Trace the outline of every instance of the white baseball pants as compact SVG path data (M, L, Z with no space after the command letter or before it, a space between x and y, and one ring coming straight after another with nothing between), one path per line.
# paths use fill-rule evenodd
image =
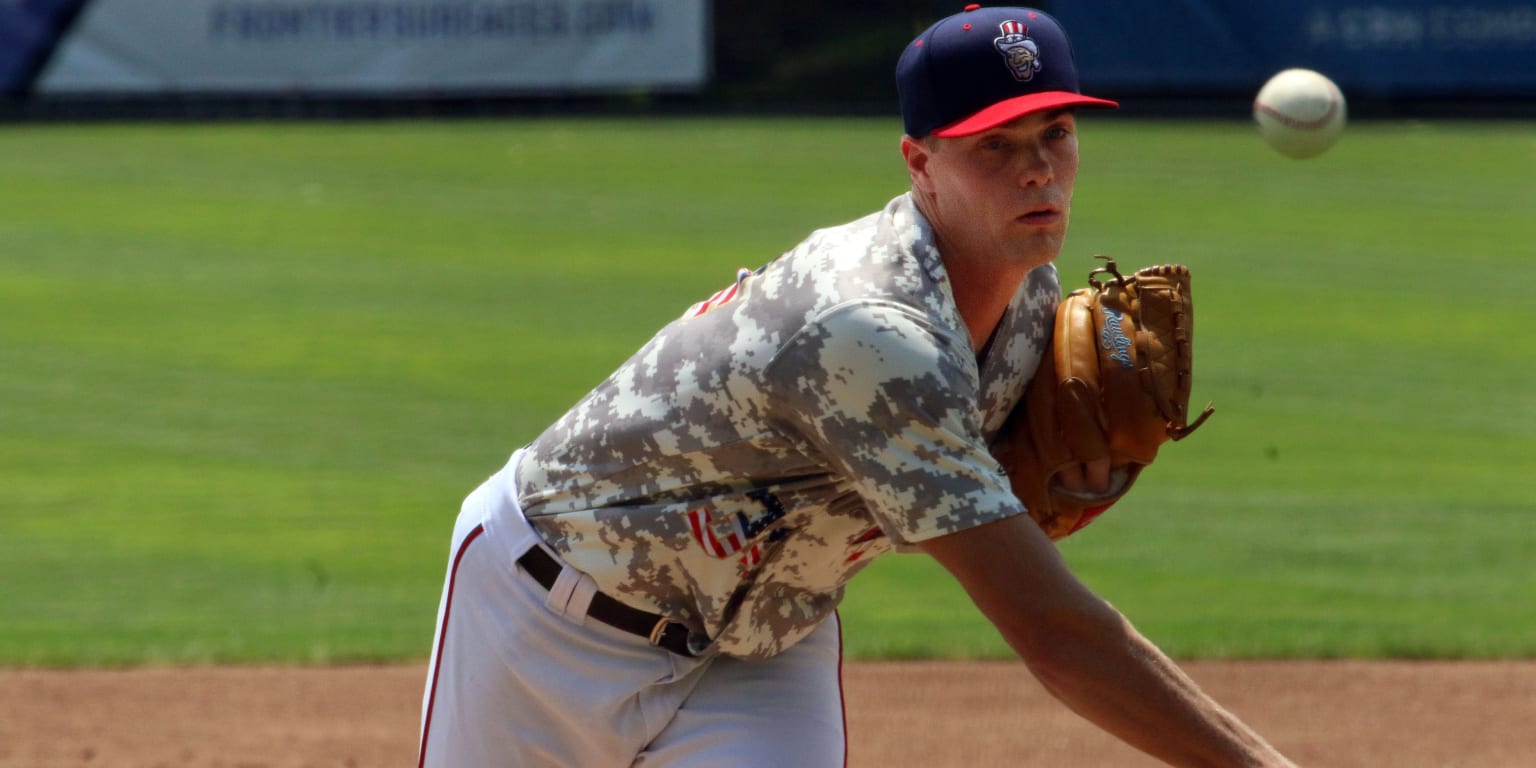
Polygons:
M590 577L567 567L548 592L515 563L532 546L544 546L516 504L511 479L518 455L466 499L455 526L423 703L419 766L438 768L672 768L837 767L846 765L846 727L842 703L840 626L835 615L805 639L767 661L747 661L708 651L699 658L684 657L650 645L647 640L584 617L595 586Z

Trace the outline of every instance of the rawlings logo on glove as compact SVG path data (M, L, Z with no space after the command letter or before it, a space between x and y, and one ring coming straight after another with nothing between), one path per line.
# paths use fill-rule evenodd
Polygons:
M1054 541L1077 531L1124 496L1164 442L1183 439L1201 425L1214 409L1209 404L1192 423L1187 419L1192 380L1192 305L1189 268L1179 265L1147 267L1126 278L1111 258L1100 256L1108 263L1088 276L1090 287L1073 291L1058 305L1052 343L992 450L1008 474L1013 490L1039 525ZM1107 487L1097 491L1084 488L1081 467L1108 467Z

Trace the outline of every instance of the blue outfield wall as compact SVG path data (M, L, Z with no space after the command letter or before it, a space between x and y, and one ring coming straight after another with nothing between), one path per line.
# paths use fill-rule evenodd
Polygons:
M1304 0L1258 2L1237 0L1163 0L1158 3L1057 0L1048 6L1071 34L1084 86L1103 92L1170 96L1252 93L1272 74L1288 67L1306 67L1329 74L1349 95L1389 99L1536 98L1536 3L1487 0L1368 0L1364 2Z
M1536 111L1536 0L1163 0L1159 2L1090 0L1038 0L1037 4L1058 17L1072 35L1085 89L1114 98L1250 97L1271 74L1288 67L1309 67L1329 74L1349 96L1400 105L1420 101L1475 100ZM42 96L39 80L49 62L58 60L88 9L100 10L103 0L0 0L0 95L21 98ZM731 93L785 74L757 68L727 75L707 74L695 104L726 103ZM858 92L871 93L870 100L885 98L887 91L868 88L867 71L889 72L888 48L865 44L858 65L832 76L860 77ZM915 29L960 6L964 0L920 0L899 11L863 11L859 13L894 13ZM413 0L412 6L465 6L533 10L565 0ZM794 35L783 34L773 61L789 61L800 55L825 58L826 49L808 50L793 47ZM732 25L714 25L705 44L723 52L743 33ZM759 11L762 22L805 26L810 15ZM156 0L156 8L178 3L189 13L208 13L209 0ZM251 7L291 8L306 5L299 0L248 0ZM157 26L157 45L174 46L177 24ZM329 0L310 4L339 7L388 4ZM388 98L392 93L384 82L370 95ZM793 85L775 81L776 92L795 92ZM809 69L806 78L827 78L829 73ZM853 29L845 46L852 45L859 30ZM165 95L147 87L142 96ZM850 109L845 97L837 106ZM877 67L867 60L882 57Z

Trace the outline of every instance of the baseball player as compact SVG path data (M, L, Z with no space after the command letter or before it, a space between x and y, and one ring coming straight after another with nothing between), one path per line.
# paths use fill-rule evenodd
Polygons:
M1015 494L990 448L1040 361L1061 292L1052 263L1063 245L1077 167L1076 110L1116 104L1080 94L1067 37L1052 18L1033 9L968 7L914 39L897 67L911 189L867 217L813 233L798 246L682 313L467 498L455 525L423 708L420 765L465 768L497 766L838 766L846 764L838 606L846 583L873 559L892 550L923 551L946 566L1045 686L1071 708L1138 748L1178 765L1288 765L1278 752L1202 692L1118 613L1075 579ZM1110 467L1097 461L1074 467L1061 482L1084 492L1106 489Z

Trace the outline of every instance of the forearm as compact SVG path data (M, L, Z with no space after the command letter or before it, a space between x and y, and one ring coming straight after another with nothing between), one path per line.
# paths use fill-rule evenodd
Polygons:
M1259 735L1202 691L1178 666L1131 626L1117 611L1105 604L1102 611L1087 621L1067 622L1071 639L1056 638L1053 643L1014 644L1027 665L1047 689L1072 710L1135 747L1175 766L1288 766L1293 765Z
M1021 515L923 542L923 547L957 577L973 600L1051 693L1079 714L1137 748L1176 766L1291 766L1290 762L1237 718L1220 707L1110 605L1089 590L1068 571L1057 550L1027 515Z

